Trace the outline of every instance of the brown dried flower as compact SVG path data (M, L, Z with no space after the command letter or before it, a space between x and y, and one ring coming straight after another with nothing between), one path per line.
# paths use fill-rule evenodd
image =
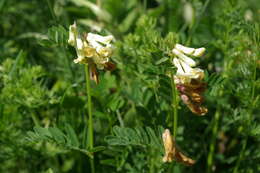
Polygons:
M206 89L206 83L203 82L199 80L192 79L190 82L191 83L177 84L176 87L179 92L180 92L181 98L184 104L186 104L191 111L195 114L200 115L204 115L208 112L207 108L202 106L204 99L202 95L203 93Z
M184 155L178 148L175 141L172 137L169 129L166 129L162 135L165 151L165 156L163 158L163 162L172 162L174 159L177 163L178 162L182 163L188 166L192 166L195 162L196 161Z

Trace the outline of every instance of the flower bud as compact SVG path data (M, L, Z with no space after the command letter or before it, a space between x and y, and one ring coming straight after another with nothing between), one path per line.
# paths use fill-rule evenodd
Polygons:
M76 23L72 24L74 25L70 25L69 30L69 35L68 44L72 45L70 46L75 46L75 38L77 38L77 32Z
M199 48L195 50L195 51L192 55L196 57L204 56L202 55L205 53L206 49L204 48Z

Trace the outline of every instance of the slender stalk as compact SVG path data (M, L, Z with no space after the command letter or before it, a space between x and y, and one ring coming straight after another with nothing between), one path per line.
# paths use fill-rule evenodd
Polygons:
M143 13L146 14L147 12L147 0L144 0L143 3Z
M99 7L101 7L101 0L96 0L96 5Z
M2 105L4 104L0 105L0 118L3 118L4 116L4 105Z
M201 12L198 17L196 21L195 19L195 22L192 28L190 28L189 32L189 36L187 40L188 45L191 41L191 39L201 20L203 16L203 15L207 8L210 2L210 0L206 0L206 1L203 6Z
M246 136L246 137L242 142L242 149L240 153L239 157L236 163L235 167L233 171L233 173L237 173L241 162L244 156L246 147L247 146L247 142L248 136Z
M57 19L52 7L50 0L46 0L48 7L50 11L52 17L57 24Z
M154 158L154 150L152 149L150 149L151 157L149 159L150 164L149 169L149 173L154 173L155 171Z
M86 85L87 93L88 103L87 108L88 106L88 137L87 146L90 150L93 149L94 143L93 126L92 109L91 93L90 82L89 68L88 65L85 65L85 69ZM94 155L92 160L90 157L91 173L95 173L94 160Z
M171 79L172 95L172 100L173 104L172 102L173 110L173 137L176 138L177 134L177 127L178 123L177 125L178 119L178 106L179 102L178 97L178 92L176 88L176 86L174 82L173 76L173 72L171 72Z
M32 112L31 115L31 117L33 121L35 126L40 126L40 123L37 117L36 117L34 112Z
M212 172L213 159L213 157L215 150L216 139L217 137L218 127L220 116L220 111L218 110L216 110L215 115L213 120L213 124L212 135L210 145L210 149L207 160L207 171L208 173Z
M116 114L121 127L124 127L124 122L121 115L119 111L117 109Z

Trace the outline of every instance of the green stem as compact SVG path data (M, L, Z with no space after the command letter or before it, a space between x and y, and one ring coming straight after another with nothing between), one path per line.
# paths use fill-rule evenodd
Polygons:
M246 136L246 137L242 142L242 149L240 153L239 157L236 163L235 167L233 171L233 173L237 173L241 162L244 156L246 147L247 146L247 142L248 136Z
M257 67L257 62L255 59L254 68L252 82L252 92L251 97L252 97L251 99L253 102L255 95L256 81L255 83L256 79L256 75ZM254 104L251 105L254 106Z
M120 112L119 111L118 109L116 112L117 117L121 127L124 127L124 122Z
M210 0L206 0L206 1L203 6L200 14L199 15L192 28L190 28L189 32L189 36L187 40L187 44L189 44L191 42L191 38L192 38L195 32L195 31L197 28L199 24L201 19L203 16L203 15L207 8L210 2Z
M153 151L155 150L150 149L150 152L152 157L149 158L150 164L150 168L149 166L150 170L149 168L149 173L154 173L155 172L154 169L154 152Z
M173 72L171 72L171 79L172 95L172 100L173 104L172 102L173 110L173 137L176 138L177 134L177 127L178 123L177 125L178 119L178 103L179 105L178 97L178 93L174 80L173 76Z
M90 150L93 149L94 143L93 137L94 139L93 130L93 124L92 113L92 109L91 92L90 83L89 66L87 65L85 65L85 69L86 85L87 93L88 103L88 107L87 105L88 109L88 137L87 146ZM95 172L94 163L94 155L92 160L90 157L91 171L91 173L93 173Z
M57 20L54 12L51 4L50 0L46 0L47 4L53 19L54 19L55 22L57 22Z
M99 7L101 7L101 0L96 0L96 5Z
M33 121L35 126L40 126L39 120L37 118L34 113L31 113L31 117Z
M214 120L213 118L213 123L212 136L210 144L210 149L207 160L207 167L208 165L207 171L208 173L212 172L213 161L213 157L215 150L216 139L217 137L218 127L220 115L220 111L218 109L215 113Z

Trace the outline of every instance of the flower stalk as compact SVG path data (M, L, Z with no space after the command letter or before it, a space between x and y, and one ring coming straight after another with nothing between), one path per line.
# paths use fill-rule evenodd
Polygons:
M220 115L220 112L218 108L215 113L214 119L213 120L213 124L212 135L210 144L208 157L207 160L207 168L208 166L207 171L208 173L212 172L213 160L214 162L213 158L215 150L216 141L218 130Z
M87 64L86 63L85 68L86 83L87 97L87 101L88 119L88 129L87 144L87 148L91 150L94 146L94 141L93 124L93 120L92 107L91 92L90 83L90 79L89 68ZM95 172L94 163L94 154L92 159L91 157L90 159L91 169L91 173L93 173Z
M172 94L172 98L173 114L173 138L176 138L177 134L178 116L178 104L179 106L178 92L176 88L176 87L173 77L173 72L171 72L171 80Z

